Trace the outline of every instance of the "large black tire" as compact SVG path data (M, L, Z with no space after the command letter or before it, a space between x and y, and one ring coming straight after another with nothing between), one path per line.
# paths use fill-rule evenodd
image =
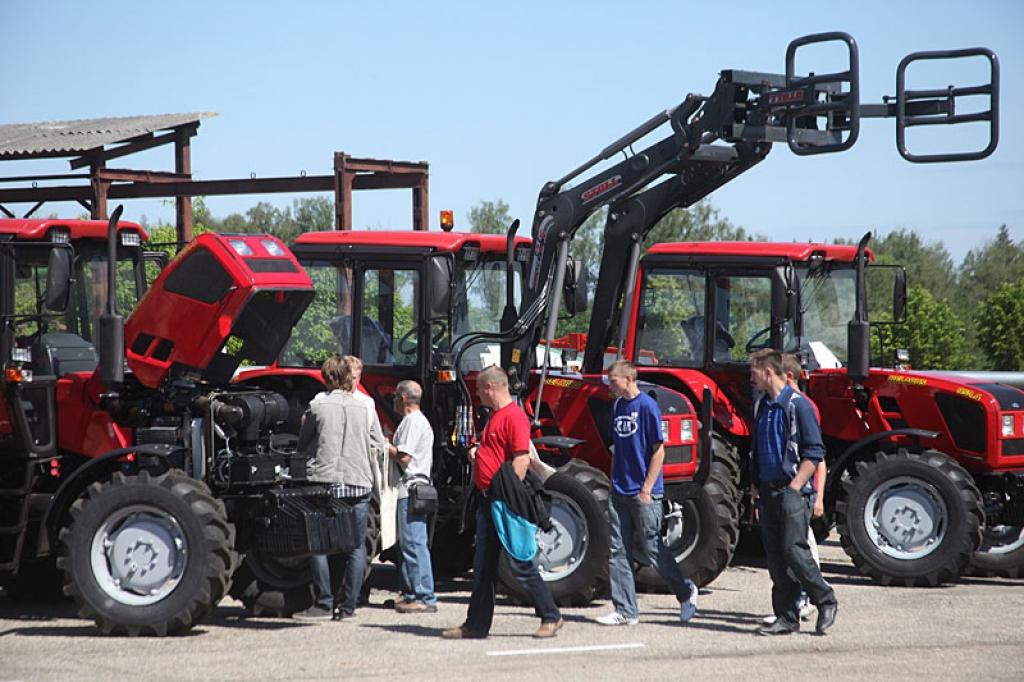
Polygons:
M713 443L715 458L708 478L697 497L680 503L665 501L667 519L663 525L663 541L674 555L682 573L701 587L708 585L724 571L732 559L739 537L739 494L734 483L733 469L728 458L736 450L717 438ZM667 587L657 570L650 566L636 566L636 583L638 588L653 591L664 591Z
M882 585L933 586L956 579L965 569L980 541L983 516L980 494L969 474L955 461L939 451L914 452L902 447L893 453L877 452L872 460L857 461L851 476L843 482L845 497L837 501L836 516L842 546L860 570Z
M249 612L256 616L266 616L285 617L309 607L312 603L311 583L312 577L308 558L277 557L263 554L257 550L251 548L245 555L232 580L230 595L241 602Z
M241 601L246 609L256 616L288 617L313 605L312 576L308 558L278 557L264 554L255 549L250 549L246 554L232 581L231 596ZM368 578L373 560L379 553L380 539L379 513L375 504L371 503L368 518L366 544L367 557L364 579Z
M1024 526L993 525L982 528L982 543L973 554L969 570L973 575L1018 578L1024 576Z
M144 470L134 477L115 473L109 482L93 483L70 508L70 522L59 532L63 550L57 565L65 572L64 592L75 599L82 617L93 618L103 634L149 635L160 636L186 631L208 614L227 592L237 557L233 549L235 528L228 521L223 503L213 498L205 485L174 469L154 477Z
M608 571L608 534L607 501L610 484L603 473L579 459L572 459L546 480L545 489L552 494L552 520L556 529L550 533L539 533L541 575L555 600L562 606L584 606L606 590ZM505 589L513 598L529 604L531 600L512 575L506 555L502 551L499 563L499 575Z

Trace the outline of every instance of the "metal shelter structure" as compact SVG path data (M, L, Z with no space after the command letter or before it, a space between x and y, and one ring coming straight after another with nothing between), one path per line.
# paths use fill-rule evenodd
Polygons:
M21 217L29 217L48 201L75 201L87 209L94 220L108 218L108 200L172 197L176 199L176 225L178 241L191 241L193 224L192 198L198 196L317 192L333 192L335 200L335 230L352 230L352 190L357 189L412 189L412 229L429 229L429 165L425 162L408 162L351 157L343 152L334 152L332 174L259 178L255 177L196 181L192 179L191 142L203 120L218 115L212 112L189 113L0 125L0 161L70 157L70 170L88 169L83 173L72 173L0 177L0 185L22 185L0 188L0 211L8 217L17 217L7 204L32 203L31 208ZM109 161L171 143L174 147L174 171L110 168ZM40 182L60 180L78 180L76 184L39 186Z

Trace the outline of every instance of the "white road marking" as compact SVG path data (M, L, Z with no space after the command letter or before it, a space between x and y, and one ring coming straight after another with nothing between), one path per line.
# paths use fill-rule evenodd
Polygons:
M628 649L639 648L646 646L642 643L627 643L623 644L567 647L544 649L534 649L503 651L494 651L486 652L488 656L542 655L565 653Z

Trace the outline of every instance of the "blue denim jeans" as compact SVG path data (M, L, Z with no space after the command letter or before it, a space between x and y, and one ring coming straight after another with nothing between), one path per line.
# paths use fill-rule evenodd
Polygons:
M492 518L490 500L482 498L477 511L475 549L473 566L474 580L470 603L464 627L479 633L488 633L492 624L499 555L502 549ZM557 622L562 617L547 586L539 574L537 559L529 562L519 561L509 556L508 560L516 580L532 598L536 614L544 622Z
M778 619L792 626L799 624L798 603L802 587L812 603L817 607L837 603L833 589L823 578L819 567L814 561L808 542L808 529L812 505L810 496L804 495L785 486L778 487L762 486L759 492L759 521L769 572L772 582L772 598L773 610Z
M397 521L401 558L399 570L402 598L407 601L418 601L428 605L435 605L437 601L434 591L434 585L428 541L428 524L426 515L411 513L409 509L409 498L398 499L397 514Z
M328 610L336 609L348 615L353 614L362 588L366 567L366 551L365 544L369 510L370 494L360 497L340 499L352 506L356 514L358 537L357 547L351 552L328 555L315 555L309 558L313 577L312 585L315 605Z
M663 517L662 496L652 496L652 503L642 503L637 496L627 496L612 491L609 496L609 546L610 550L609 565L610 590L614 607L619 614L627 618L637 618L639 614L637 605L633 567L635 549L643 552L641 560L655 567L680 602L689 598L694 585L687 577L683 576L675 558L662 542L661 529ZM635 533L640 533L641 542L635 542Z

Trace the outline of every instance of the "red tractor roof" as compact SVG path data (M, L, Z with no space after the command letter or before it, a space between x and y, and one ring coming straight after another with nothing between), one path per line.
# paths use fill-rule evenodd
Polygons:
M451 252L459 251L467 244L479 246L483 253L504 253L507 238L502 235L455 232L411 231L348 230L313 232L302 234L295 241L295 245L331 245L374 246L383 245L401 247L433 248L440 251ZM531 241L525 237L516 237L516 245L528 245Z
M744 256L785 258L796 262L807 261L815 252L824 253L825 259L842 262L853 262L858 248L854 245L837 245L814 243L787 243L747 241L724 241L722 242L680 242L655 244L646 253L651 255L660 254L694 256ZM875 260L871 250L867 249L869 260Z
M0 219L0 234L13 234L16 240L47 240L49 229L58 228L69 230L71 239L107 239L108 222L104 220L30 219ZM119 221L117 228L119 232L124 231L133 231L141 235L143 242L149 237L139 224L127 221Z

